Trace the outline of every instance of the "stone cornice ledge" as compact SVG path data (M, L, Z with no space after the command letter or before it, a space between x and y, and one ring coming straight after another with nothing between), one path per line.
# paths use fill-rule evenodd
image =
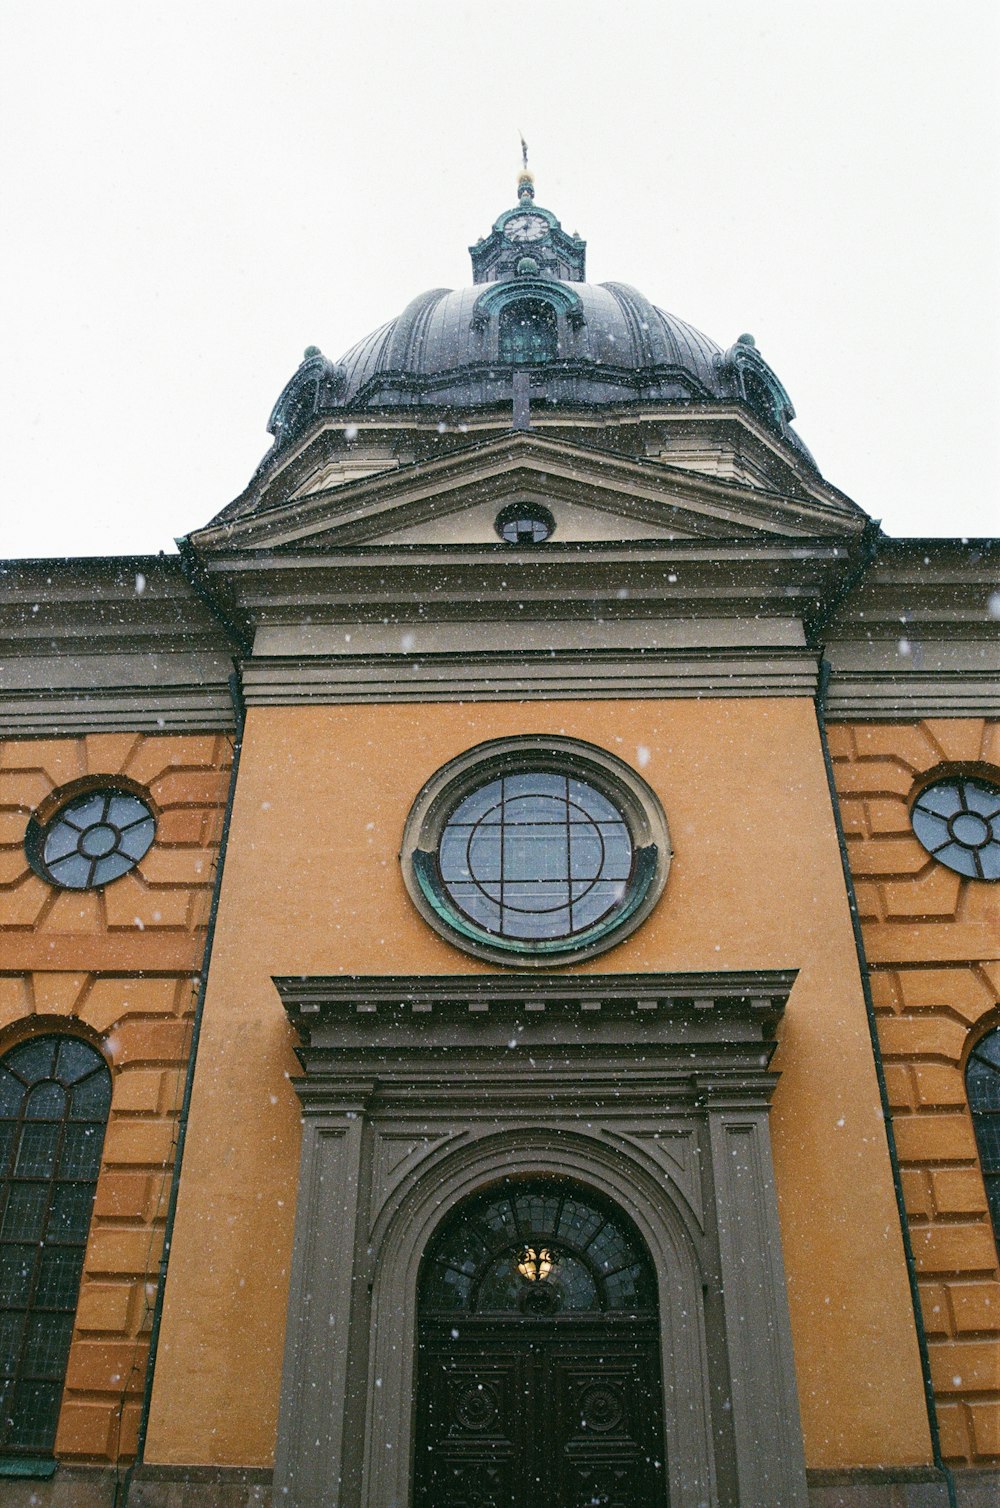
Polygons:
M758 1041L771 1040L797 975L796 969L745 971L527 976L496 975L360 976L281 976L273 979L287 1014L306 1045L321 1046L328 1031L336 1037L360 1025L370 1039L388 1029L396 1040L462 1024L467 1028L517 1019L527 1024L569 1026L577 1039L624 1023L660 1034L667 1025L692 1028L710 1040L725 1039L737 1024Z

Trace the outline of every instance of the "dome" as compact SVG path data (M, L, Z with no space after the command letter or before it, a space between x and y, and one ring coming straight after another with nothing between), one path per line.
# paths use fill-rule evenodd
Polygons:
M394 319L357 342L334 363L312 347L275 406L269 426L279 448L296 436L313 417L334 411L352 415L418 408L442 410L451 415L513 405L517 372L532 407L587 408L627 404L743 404L808 460L808 452L789 426L795 412L782 385L746 334L727 350L689 324L655 306L636 288L621 282L588 284L585 278L585 242L564 232L554 214L535 205L531 184L522 179L520 205L497 218L490 236L471 248L474 284L458 290L439 288L420 294Z
M513 367L530 367L532 401L586 405L654 398L680 402L724 397L723 350L684 321L656 309L639 291L624 284L579 284L519 275L509 282L478 285L454 291L436 289L416 297L396 319L354 345L337 363L344 373L344 405L364 408L419 404L451 407L480 406L509 402ZM533 362L529 350L505 349L505 334L512 324L529 333L536 324L543 338L551 331L551 350L539 349Z

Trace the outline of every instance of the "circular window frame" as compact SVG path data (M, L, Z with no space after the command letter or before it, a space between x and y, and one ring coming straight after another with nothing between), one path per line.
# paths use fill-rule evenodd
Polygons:
M1000 876L970 875L954 866L928 847L918 833L913 819L915 810L923 796L935 786L960 781L971 781L990 786L1000 792L1000 771L993 765L979 761L963 761L939 765L925 773L908 800L908 814L912 835L930 862L938 864L963 881L989 885L1000 884ZM958 846L968 852L976 851L971 847L958 841Z
M555 533L556 525L554 516L549 508L530 499L523 499L506 505L499 510L494 521L494 528L502 544L509 549L537 549L549 543ZM529 518L545 527L548 531L541 540L508 540L502 531L505 524L523 518Z
M82 797L97 794L131 797L138 800L147 808L154 823L154 834L146 854L153 847L159 825L160 811L146 788L125 776L91 775L61 787L50 793L36 808L29 819L24 838L24 849L28 864L34 873L46 883L59 890L73 893L100 892L135 872L146 857L145 853L122 874L98 884L83 886L67 886L51 873L44 859L44 847L49 831L64 810Z
M404 882L413 904L430 926L449 942L479 959L509 967L533 969L583 962L619 944L644 922L663 893L672 858L667 820L659 798L643 778L623 760L596 745L564 737L526 736L486 741L457 756L432 775L413 802L404 827L400 856ZM564 937L548 939L501 938L478 925L458 909L441 877L437 856L443 829L456 809L475 790L500 776L530 772L565 774L585 781L618 807L633 844L633 873L623 904L587 928Z

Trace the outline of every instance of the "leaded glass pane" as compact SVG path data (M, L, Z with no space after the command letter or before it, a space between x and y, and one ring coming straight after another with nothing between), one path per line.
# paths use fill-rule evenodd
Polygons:
M456 808L448 823L449 828L457 828L464 824L473 825L481 822L500 821L502 794L502 782L498 779L490 781L466 796Z
M558 347L558 330L555 312L549 304L538 301L525 301L510 305L500 314L499 357L500 362L515 364L547 362L556 358Z
M79 1039L66 1037L61 1043L57 1058L56 1075L63 1084L70 1084L95 1073L95 1068L103 1067L101 1060L92 1047Z
M93 1075L73 1085L71 1097L71 1119L75 1121L101 1119L106 1111L106 1083L102 1075Z
M133 795L117 794L111 798L107 815L108 821L121 829L149 820L148 808Z
M16 1367L24 1329L24 1313L0 1313L0 1371L5 1376L12 1375Z
M84 793L57 810L40 837L29 837L28 850L33 865L50 880L66 888L83 889L106 884L130 871L149 849L155 836L155 820L148 806L135 795L111 790Z
M978 1043L969 1059L966 1076L967 1090L984 1181L997 1244L1000 1251L1000 1028L996 1028Z
M66 1240L82 1241L86 1238L94 1192L86 1184L74 1183L59 1183L53 1189L47 1234L49 1239L61 1241Z
M25 1123L22 1129L14 1169L16 1177L49 1177L54 1173L61 1132L60 1125L45 1123Z
M74 852L70 856L48 865L50 876L66 888L84 889L89 885L92 866L91 861L81 854Z
M11 1397L4 1412L5 1433L8 1439L7 1450L18 1449L27 1452L47 1452L51 1450L57 1424L62 1391L62 1382L41 1381L22 1378L17 1386L11 1390Z
M59 826L46 837L44 853L46 862L50 865L75 853L80 835L78 828L67 823Z
M964 783L964 797L968 809L987 818L993 818L1000 814L1000 789L993 788L986 783L967 779Z
M538 796L544 799L552 798L561 802L566 799L567 777L559 772L530 771L503 776L502 791L505 798L532 798ZM498 788L501 782L495 782Z
M24 1093L24 1083L12 1074L0 1068L0 1117L5 1117L16 1113L23 1099Z
M37 1306L44 1309L61 1309L71 1311L75 1308L77 1290L82 1269L83 1247L75 1246L49 1246L39 1258L37 1280L34 1301Z
M634 843L625 818L602 792L583 780L551 771L521 771L493 780L464 798L446 822L437 848L440 878L452 902L472 921L498 935L530 942L569 937L595 926L622 904L632 872Z
M106 804L106 795L99 793L89 796L80 797L61 810L59 817L61 822L67 824L81 832L99 823L104 815Z
M71 1125L66 1128L59 1165L59 1177L70 1179L83 1179L96 1178L99 1169L103 1138L103 1125Z
M30 1120L61 1121L67 1107L67 1096L65 1090L58 1082L47 1081L36 1086L29 1092L24 1111L25 1118Z
M48 1206L48 1187L42 1184L13 1183L9 1191L0 1227L0 1239L23 1239L39 1241L43 1234Z
M0 1290L5 1304L15 1308L23 1307L27 1302L31 1285L38 1244L9 1244L5 1242L0 1247Z
M109 883L125 874L134 867L134 861L125 854L113 854L96 860L93 873L89 883L93 886L98 886Z
M431 1244L422 1271L420 1304L425 1313L506 1313L538 1318L595 1311L643 1312L655 1309L655 1289L645 1255L626 1221L560 1184L521 1184L467 1201Z
M967 1080L970 1104L973 1111L1000 1112L1000 1072L992 1065L984 1061L977 1061L975 1055L968 1065Z
M1000 788L985 780L963 776L955 776L937 782L921 793L914 805L911 817L914 832L919 841L938 861L967 878L993 880L1000 878Z
M992 1031L979 1041L974 1050L974 1057L988 1063L1000 1072L1000 1031Z
M50 1036L23 1043L9 1052L0 1066L0 1082L8 1087L0 1105L0 1131L16 1150L0 1195L0 1286L6 1319L2 1348L8 1370L0 1416L0 1452L48 1453L53 1445L111 1091L110 1076L98 1051L77 1038ZM76 1121L67 1121L71 1084L76 1106Z
M16 1074L24 1084L32 1084L52 1074L60 1041L58 1037L45 1037L28 1041L11 1050L4 1060L4 1066Z

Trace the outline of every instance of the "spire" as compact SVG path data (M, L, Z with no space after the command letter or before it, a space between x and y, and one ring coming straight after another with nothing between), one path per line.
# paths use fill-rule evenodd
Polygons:
M528 168L528 146L522 133L520 139L522 154L522 167L517 179L518 201L523 202L534 200L534 179Z

